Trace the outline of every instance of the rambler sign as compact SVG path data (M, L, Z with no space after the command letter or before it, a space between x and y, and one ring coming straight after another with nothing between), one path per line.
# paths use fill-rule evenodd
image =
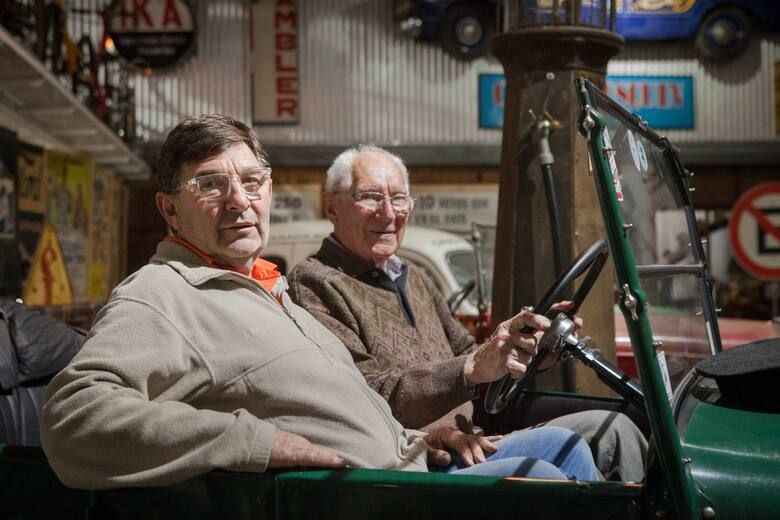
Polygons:
M108 31L120 56L134 65L145 68L163 68L173 65L190 52L195 40L195 26L193 14L188 3L183 0L116 0L110 6Z
M298 52L298 22L297 2L293 0L267 0L252 4L250 40L252 119L255 124L280 123L298 123L300 116L300 106Z

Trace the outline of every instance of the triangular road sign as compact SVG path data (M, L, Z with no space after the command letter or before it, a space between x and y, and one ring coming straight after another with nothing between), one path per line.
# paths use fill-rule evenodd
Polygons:
M45 227L37 247L33 262L24 291L23 300L26 305L72 304L73 300L72 292L61 249L54 226L48 223Z

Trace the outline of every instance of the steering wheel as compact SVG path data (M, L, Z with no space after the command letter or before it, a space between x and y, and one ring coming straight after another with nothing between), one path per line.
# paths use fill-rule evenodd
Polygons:
M586 275L573 298L573 307L565 313L572 319L583 302L597 279L605 263L609 253L606 240L601 239L594 243L582 252L558 278L543 297L533 311L543 315L548 313L553 304L561 300L563 294L570 283L584 274ZM540 342L540 350L527 367L526 372L517 379L512 379L511 374L506 374L500 379L491 383L488 387L485 398L484 407L487 413L496 414L503 410L521 390L527 387L532 381L539 367L552 351L548 348L544 348L545 342ZM527 326L520 331L529 334L535 331L533 327Z

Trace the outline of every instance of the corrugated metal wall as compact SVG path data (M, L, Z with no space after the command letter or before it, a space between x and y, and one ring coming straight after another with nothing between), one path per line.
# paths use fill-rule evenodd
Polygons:
M183 64L168 72L157 72L148 76L139 75L135 79L136 104L139 136L144 140L153 142L162 141L167 131L185 116L209 113L221 113L248 122L250 118L249 81L247 62L247 26L248 4L240 0L200 1L192 2L196 22L197 40L194 52Z
M437 45L415 42L396 33L392 17L392 2L388 0L304 0L299 2L301 14L301 126L295 127L261 128L260 133L268 141L301 144L337 144L358 141L370 141L388 144L411 144L481 142L500 142L500 132L479 130L477 122L477 73L492 68L486 61L464 63L451 58Z
M719 141L740 142L777 140L775 132L773 63L780 60L780 36L764 34L764 38L753 38L747 51L741 58L729 63L703 62L697 58L691 42L631 42L616 60L610 61L607 74L618 75L675 75L694 76L694 104L695 130L670 130L665 132L674 142L698 142Z
M499 63L482 59L470 63L460 62L445 54L437 44L413 41L396 33L392 16L392 0L299 0L301 124L257 126L257 130L264 143L282 145L323 145L370 141L388 145L500 145L500 131L478 129L477 81L480 73L503 71ZM744 58L728 64L705 64L696 58L691 42L631 43L618 60L611 62L609 72L616 75L694 75L696 130L667 132L677 142L742 141L775 141L772 64L780 59L780 36L755 37ZM171 72L135 77L139 134L146 141L160 141L169 128L184 116L217 111L250 122L248 59L248 2L241 0L193 1L198 26L197 49L191 59Z

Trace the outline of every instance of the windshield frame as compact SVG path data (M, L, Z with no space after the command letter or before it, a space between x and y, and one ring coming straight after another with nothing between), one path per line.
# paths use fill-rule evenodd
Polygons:
M642 286L632 244L629 239L630 226L625 222L618 197L619 173L615 165L610 166L610 154L615 152L601 137L607 126L606 114L615 119L659 149L666 168L671 174L669 189L678 208L683 210L688 233L691 238L692 263L682 266L661 265L643 266L644 276L693 275L700 277L698 294L712 355L721 350L719 331L712 298L712 286L690 196L690 173L684 168L677 152L668 140L652 131L642 119L630 113L585 78L577 78L574 83L581 109L577 129L586 140L593 174L614 267L618 290L618 303L625 320L634 354L634 358L642 384L648 418L655 438L655 449L665 477L663 484L679 517L698 517L700 497L695 490L690 472L683 462L683 452L671 409L661 368L658 361L648 311L648 297Z

